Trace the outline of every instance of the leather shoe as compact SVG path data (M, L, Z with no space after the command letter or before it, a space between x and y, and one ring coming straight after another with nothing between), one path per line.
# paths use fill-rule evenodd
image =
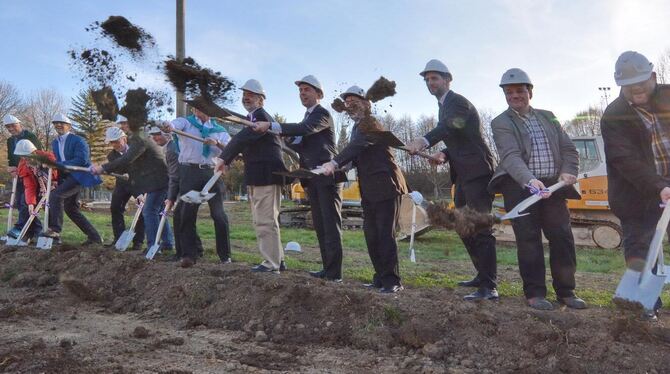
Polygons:
M557 297L557 301L561 304L573 309L586 309L587 307L585 301L575 296L570 296L572 297L558 298Z
M553 304L543 297L534 297L527 300L529 306L534 309L541 310L553 310L554 308Z
M468 295L464 296L464 300L468 301L487 300L492 300L497 301L499 298L498 292L495 288L491 289L492 288L481 287L476 291Z
M382 288L382 286L378 284L372 283L365 283L364 282L363 287L370 289L378 289Z
M192 259L188 257L185 257L181 259L180 263L180 267L184 268L188 268L192 267L195 263L196 262Z
M265 266L261 264L260 264L251 268L251 271L254 272L267 272L276 274L280 274L280 271L277 269L273 269Z
M228 257L219 261L223 264L228 264L232 263L232 261L230 257Z
M326 277L325 271L323 270L319 270L321 271L309 271L309 275L316 278L322 279Z
M457 283L458 286L465 287L476 287L476 288L480 287L481 283L479 279L475 277L471 280L467 281L462 281Z
M390 287L383 287L380 289L380 293L387 294L397 293L398 292L404 289L403 286L399 285L394 285Z
M287 269L286 264L284 260L281 260L279 270L282 271L286 271Z

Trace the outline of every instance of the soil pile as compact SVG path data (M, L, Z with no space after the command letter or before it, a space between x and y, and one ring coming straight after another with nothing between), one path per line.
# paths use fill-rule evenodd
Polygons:
M165 61L165 73L169 81L177 91L184 93L187 97L194 98L200 96L210 102L222 104L229 100L229 95L235 87L233 82L219 72L216 72L211 69L203 67L190 57L186 57L182 62L172 58Z

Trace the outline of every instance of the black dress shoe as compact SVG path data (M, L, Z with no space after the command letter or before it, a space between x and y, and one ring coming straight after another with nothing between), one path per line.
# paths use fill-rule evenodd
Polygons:
M322 279L326 277L325 271L323 270L319 270L321 271L309 271L309 275L316 278Z
M499 299L498 291L495 288L491 289L492 288L481 287L476 291L464 297L464 300L468 301L487 300L493 300L495 301Z
M281 260L279 270L282 271L286 271L287 269L286 265L284 260Z
M261 264L260 264L251 268L251 271L254 272L267 272L269 273L280 274L280 271L277 269L270 268L265 266Z
M388 294L395 293L396 293L404 289L403 286L399 285L394 285L390 287L384 287L380 289L380 293Z
M458 286L467 287L472 287L479 288L481 284L481 281L477 278L476 277L471 280L467 281L461 281L457 283Z

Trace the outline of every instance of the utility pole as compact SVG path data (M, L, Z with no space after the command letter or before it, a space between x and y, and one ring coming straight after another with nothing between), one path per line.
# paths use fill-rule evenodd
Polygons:
M180 62L185 58L185 0L176 0L176 60ZM184 97L183 93L176 91L176 112L178 117L186 116L186 105L183 101Z

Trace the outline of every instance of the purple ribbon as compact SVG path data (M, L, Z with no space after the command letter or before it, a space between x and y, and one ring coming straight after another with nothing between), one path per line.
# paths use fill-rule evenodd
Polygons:
M551 191L547 188L541 189L539 189L528 183L526 186L529 190L531 194L541 196L545 193L549 193Z
M5 208L10 208L13 206L11 204L5 203Z
M167 212L164 208L159 214L161 216L163 216L167 214Z

